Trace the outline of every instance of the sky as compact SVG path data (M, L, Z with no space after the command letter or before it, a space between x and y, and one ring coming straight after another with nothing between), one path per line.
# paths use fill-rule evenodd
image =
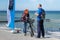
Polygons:
M43 9L47 10L48 11L60 11L60 7L59 3L60 5L60 0L15 0L15 10L23 10L27 8L27 9L32 10L37 10L37 6L38 4L42 4ZM0 0L0 10L7 10L8 2L8 0Z

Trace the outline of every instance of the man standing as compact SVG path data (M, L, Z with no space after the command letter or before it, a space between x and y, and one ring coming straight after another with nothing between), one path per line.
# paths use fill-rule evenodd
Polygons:
M45 34L44 29L44 25L43 25L45 17L45 12L42 8L42 5L40 3L38 6L38 9L36 13L35 14L37 17L37 38L40 38L42 33L42 37L44 38Z

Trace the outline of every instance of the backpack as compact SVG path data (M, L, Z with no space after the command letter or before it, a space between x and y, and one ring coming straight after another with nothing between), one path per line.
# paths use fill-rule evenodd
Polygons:
M45 17L45 11L42 9L41 19L43 19L44 21Z

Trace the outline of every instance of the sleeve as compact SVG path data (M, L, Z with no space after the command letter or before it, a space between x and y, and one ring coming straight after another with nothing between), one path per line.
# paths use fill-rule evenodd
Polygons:
M36 14L39 14L39 10L35 11L38 13Z

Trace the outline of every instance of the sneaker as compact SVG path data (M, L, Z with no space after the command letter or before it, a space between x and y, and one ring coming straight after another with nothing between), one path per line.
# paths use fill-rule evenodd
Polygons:
M23 35L26 36L26 33Z
M37 38L40 38L40 36L37 36Z

